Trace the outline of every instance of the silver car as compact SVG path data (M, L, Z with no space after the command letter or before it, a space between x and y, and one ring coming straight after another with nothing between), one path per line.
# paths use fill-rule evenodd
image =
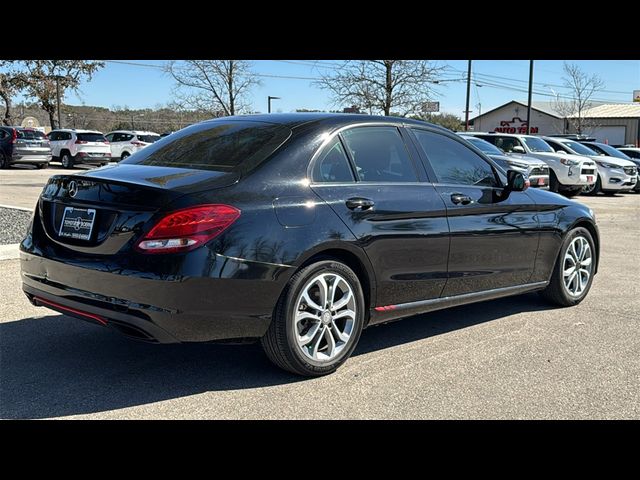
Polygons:
M47 168L51 159L51 152L50 143L44 132L30 128L3 126L0 129L0 168L5 168L13 164L32 164L39 168Z
M504 152L494 145L481 138L470 135L460 134L461 137L468 141L488 156L501 167L506 171L510 169L518 171L524 174L529 180L531 187L548 187L549 183L549 168L547 164L537 158L521 154L516 154L506 155Z
M625 155L608 146L614 153L604 150L597 150L593 146L595 142L583 143L568 138L548 137L542 137L556 152L587 156L597 163L598 177L595 184L584 187L583 194L594 195L601 191L605 194L613 194L621 191L632 190L637 182L637 170L635 165L632 161L625 159Z

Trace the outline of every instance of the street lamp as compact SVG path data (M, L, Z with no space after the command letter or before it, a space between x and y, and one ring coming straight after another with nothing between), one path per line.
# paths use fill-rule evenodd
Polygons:
M274 100L282 98L280 97L272 96L268 96L268 113L271 113L271 101Z

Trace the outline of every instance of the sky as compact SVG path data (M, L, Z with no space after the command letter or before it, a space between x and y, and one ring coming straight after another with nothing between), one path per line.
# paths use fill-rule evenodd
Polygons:
M166 61L156 60L131 60L129 64L119 60L106 62L106 67L98 71L91 80L82 84L78 95L69 92L65 101L74 105L82 104L107 107L152 108L172 101L173 80L161 70ZM313 80L337 65L341 65L341 61L287 60L261 60L252 62L253 70L261 76L262 85L253 89L251 99L254 111L267 112L267 95L282 97L272 102L272 110L285 112L294 111L299 108L327 110L338 108L331 101L330 95L312 84ZM470 105L471 117L487 111L511 100L526 100L529 68L529 60L479 60L472 62L472 84ZM577 65L586 72L598 74L604 82L604 89L593 98L614 103L632 102L632 90L640 90L640 60L568 61ZM442 81L435 88L433 100L440 101L440 111L463 116L465 107L466 84L464 80L468 62L464 60L438 60L433 63L443 68ZM556 60L537 60L534 65L534 101L553 100L556 94L566 94L567 90L562 87L563 62Z

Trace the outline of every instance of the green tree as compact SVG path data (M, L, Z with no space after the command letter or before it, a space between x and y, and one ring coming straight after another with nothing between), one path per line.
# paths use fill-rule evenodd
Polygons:
M462 120L457 116L453 114L445 113L426 113L419 115L413 115L409 117L411 118L421 120L438 125L442 126L453 131L460 131L462 128Z
M5 110L2 121L3 125L13 125L12 110L12 99L25 85L25 75L18 69L18 61L4 60L0 60L0 69L4 70L0 74L0 97L3 101L5 106Z
M104 62L81 60L30 60L21 62L24 66L23 75L26 93L39 101L40 106L48 115L52 128L60 128L56 121L57 105L57 89L59 86L61 99L63 98L66 90L77 90L81 82L86 79L90 79L96 71L104 66Z

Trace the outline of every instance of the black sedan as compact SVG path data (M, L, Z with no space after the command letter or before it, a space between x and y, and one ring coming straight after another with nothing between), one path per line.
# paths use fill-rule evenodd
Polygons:
M443 308L532 291L561 306L576 305L587 295L599 262L599 235L591 209L548 191L527 189L523 174L512 170L505 173L478 149L444 128L407 119L348 114L272 114L217 119L190 126L156 142L121 163L73 175L53 175L41 194L30 229L20 248L23 288L32 303L113 329L133 338L154 342L261 341L267 356L278 366L299 374L312 376L331 373L351 355L364 327Z

